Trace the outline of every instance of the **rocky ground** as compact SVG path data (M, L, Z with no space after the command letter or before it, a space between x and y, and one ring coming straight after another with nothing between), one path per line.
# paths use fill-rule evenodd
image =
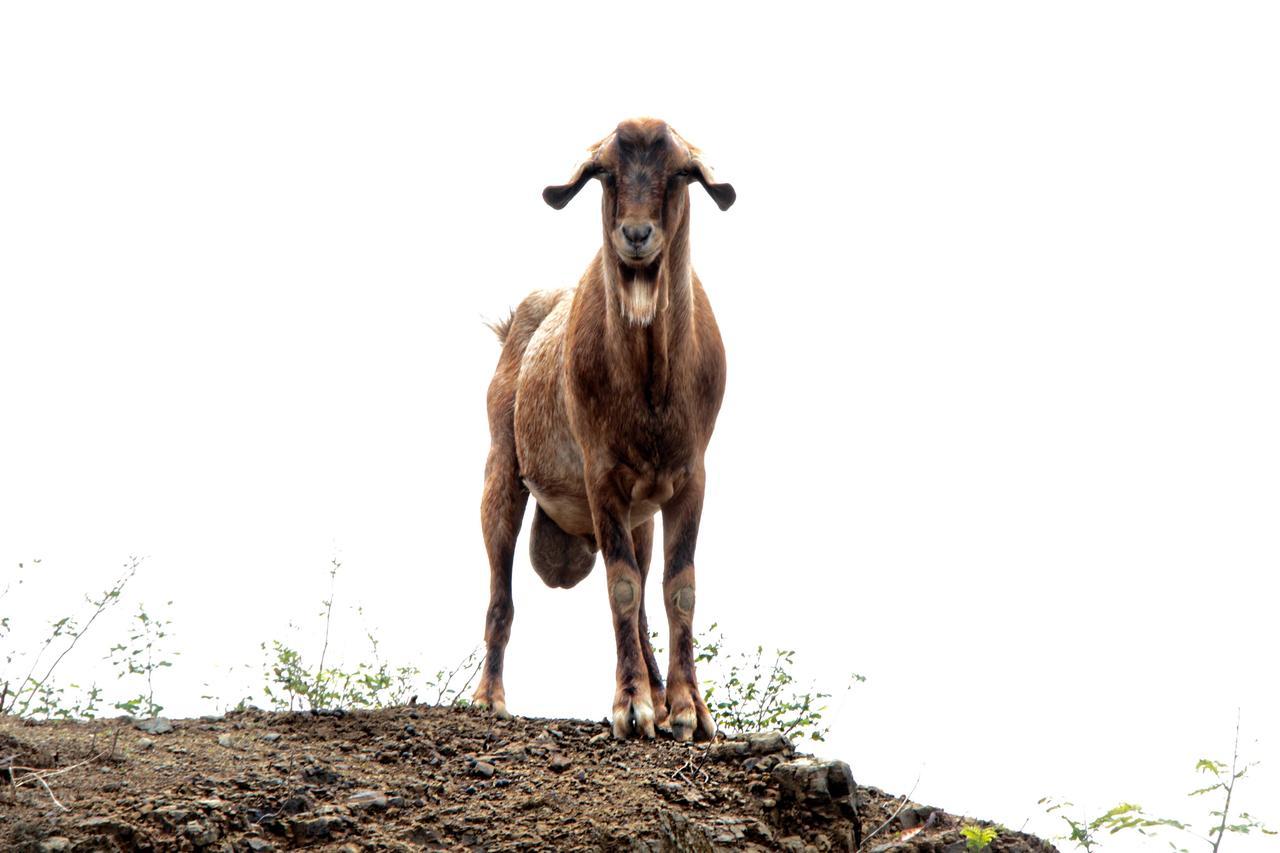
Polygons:
M972 821L855 784L847 765L800 756L778 734L692 745L661 738L656 742L615 742L602 722L532 719L494 720L475 711L428 707L333 714L245 712L191 720L62 722L38 723L0 716L0 850L29 851L201 850L264 851L303 847L347 851L394 850L847 850L958 853L966 848L959 827ZM1003 829L988 849L997 853L1054 850L1040 839Z

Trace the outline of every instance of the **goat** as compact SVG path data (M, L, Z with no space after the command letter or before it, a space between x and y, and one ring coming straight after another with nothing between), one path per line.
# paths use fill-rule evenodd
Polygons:
M694 555L705 487L704 456L724 394L726 362L721 337L705 292L690 264L688 184L697 180L724 211L737 199L732 185L716 182L696 149L663 122L653 119L626 120L592 148L566 184L546 187L542 197L552 208L562 209L592 177L603 183L603 245L575 289L534 292L503 322L492 327L504 345L486 398L491 438L480 514L490 569L490 599L485 628L486 656L474 702L507 718L502 664L512 621L511 574L515 545L529 495L536 501L529 546L532 565L548 587L572 588L592 571L597 551L603 552L617 651L616 687L612 709L612 735L655 737L655 726L668 725L677 740L710 739L717 730L696 682L692 629L695 595ZM670 632L670 660L665 688L650 641L643 601L656 513L662 511L664 548L663 596Z

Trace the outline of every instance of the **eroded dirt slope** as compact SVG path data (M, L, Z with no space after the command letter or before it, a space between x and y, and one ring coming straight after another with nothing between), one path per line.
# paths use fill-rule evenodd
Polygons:
M846 850L891 851L963 851L959 818L917 803L907 803L887 827L868 839L898 808L901 801L873 787L854 786L846 765L797 757L779 736L762 736L695 746L671 741L616 743L601 722L533 719L495 720L474 711L422 706L332 715L251 711L214 718L162 721L149 732L126 720L37 724L0 716L0 849L17 851L184 850L261 851L297 848L344 850ZM1004 831L989 848L996 853L1054 849L1034 837Z

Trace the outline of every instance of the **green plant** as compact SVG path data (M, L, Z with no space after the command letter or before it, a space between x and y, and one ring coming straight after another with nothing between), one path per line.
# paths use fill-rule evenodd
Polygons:
M1191 824L1174 819L1149 815L1137 804L1121 803L1094 819L1075 819L1064 812L1074 804L1043 797L1038 803L1046 806L1046 813L1055 814L1067 823L1070 833L1058 839L1071 842L1088 853L1092 853L1101 843L1099 837L1103 832L1110 835L1131 830L1145 836L1162 827L1182 831L1209 846L1211 853L1218 853L1226 833L1249 834L1255 831L1269 836L1278 834L1246 811L1235 815L1235 822L1231 822L1231 800L1237 784L1257 762L1239 763L1239 720L1238 716L1231 763L1201 758L1195 766L1196 772L1213 776L1213 783L1190 792L1188 796L1203 797L1217 793L1223 797L1222 806L1208 812L1213 821L1206 836L1193 831ZM1169 841L1170 848L1179 853L1189 853L1188 849Z
M780 648L767 652L760 644L751 652L725 652L723 634L716 634L717 624L713 624L695 640L695 663L708 665L712 673L704 678L704 698L722 728L739 733L776 730L786 735L822 741L829 732L829 726L822 724L831 694L819 691L811 685L806 690L799 687L793 674L796 651ZM856 683L866 681L864 676L852 673L846 687L846 692Z
M10 681L5 679L0 690L0 713L13 713L19 716L91 716L96 711L102 695L96 686L91 687L86 697L66 703L64 689L57 686L53 676L59 666L101 616L119 601L124 588L136 573L142 561L140 557L130 557L116 581L96 598L86 596L85 600L91 609L82 622L71 616L64 616L50 623L49 633L39 647L23 677L17 681L17 687L10 694ZM39 677L41 663L47 653L55 655ZM10 666L19 656L10 654L6 658L6 667ZM8 634L11 626L6 618L3 631ZM5 595L11 587L6 584Z
M977 853L987 848L998 835L998 829L994 826L983 826L976 824L968 824L961 827L960 833L966 840L966 849Z
M154 676L159 670L173 666L172 662L164 658L163 641L168 635L171 619L151 616L143 604L139 602L138 611L133 618L127 644L117 644L111 647L108 657L116 668L118 680L129 676L140 676L144 682L144 688L136 697L116 702L114 707L132 715L155 718L164 708L155 701ZM172 600L165 604L172 607Z
M452 668L442 669L436 672L433 678L426 680L426 688L435 691L434 704L438 706L465 706L469 704L466 694L480 670L483 663L483 651L481 647L476 647L465 658ZM452 682L461 675L466 678L455 686Z
M359 662L351 669L327 664L334 610L336 577L342 564L335 557L329 569L329 593L318 615L323 623L323 636L318 663L314 669L305 662L302 653L295 647L277 639L260 645L267 658L264 668L264 695L276 710L373 708L404 704L420 671L414 666L393 667L381 658L378 641L371 631L366 630L365 635L370 644L372 660ZM356 608L357 615L363 616L362 609Z

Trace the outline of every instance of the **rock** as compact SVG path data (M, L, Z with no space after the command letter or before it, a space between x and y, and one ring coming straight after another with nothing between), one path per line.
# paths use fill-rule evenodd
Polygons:
M267 851L274 851L275 847L272 843L264 839L252 837L246 841L249 850L253 853L267 853Z
M279 740L281 737L280 733L270 732L262 735L261 740L269 743L273 743Z
M800 802L811 801L838 803L848 810L854 809L855 782L848 764L842 761L826 761L809 758L801 758L779 764L771 770L773 778L779 783L782 797Z
M561 753L554 753L551 757L549 765L552 771L558 773L564 772L572 766L572 759Z
M280 813L288 815L295 815L311 811L315 805L314 801L305 794L295 794L284 801L279 808Z
M794 751L792 743L778 730L748 735L747 740L749 751L754 755L767 755L782 752L790 754Z
M153 749L155 743L151 738L140 738L137 743L140 748L146 750Z
M484 778L490 778L494 776L496 769L493 764L485 761L477 761L472 768L472 773L477 776Z
M773 755L753 756L747 758L742 764L743 768L748 771L755 770L766 772L784 760L780 755L774 754Z
M359 810L382 811L388 807L388 799L385 795L378 791L365 789L355 792L348 797L347 804L350 808Z
M588 743L592 746L602 743L608 743L611 739L611 732L602 732L595 735L589 739Z
M151 734L158 735L167 733L173 731L173 725L169 719L162 717L140 720L135 720L133 726L139 730Z
M71 849L71 841L65 837L59 836L53 836L42 841L39 846L40 853L62 853Z
M228 748L232 747L234 743L233 738L229 735L225 734L218 737L217 741L219 745Z
M708 757L714 761L723 761L734 760L746 756L750 749L750 745L746 741L738 740L731 740L713 744L707 750Z
M198 848L210 846L218 840L219 832L216 825L203 823L198 821L192 821L183 826L183 834L189 838L193 846Z

